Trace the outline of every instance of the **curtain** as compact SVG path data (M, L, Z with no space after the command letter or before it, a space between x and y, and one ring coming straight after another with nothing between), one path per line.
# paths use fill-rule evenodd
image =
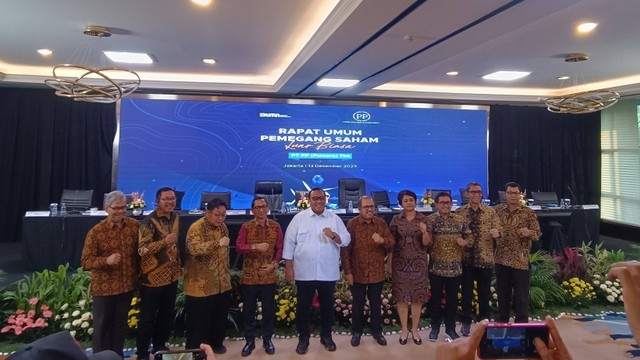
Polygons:
M113 141L116 131L116 104L98 104L79 102L56 96L51 89L0 88L0 168L3 172L0 176L0 223L0 242L20 242L21 220L27 210L48 210L48 203L59 202L63 189L94 189L93 206L101 205L104 192L110 191Z
M506 106L500 105L490 107L489 134L489 189L492 200L498 201L498 190L503 190L506 182L515 181L528 191L555 191L560 198L572 199L572 204L600 204L600 112L576 115L550 113L545 107L521 106Z

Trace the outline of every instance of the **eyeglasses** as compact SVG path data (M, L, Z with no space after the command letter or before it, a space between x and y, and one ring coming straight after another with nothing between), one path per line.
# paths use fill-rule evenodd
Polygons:
M176 197L171 197L169 198L160 198L161 201L171 202L172 201L176 201Z
M468 191L467 192L467 193L472 194L481 194L484 192L481 190L470 190Z
M520 192L507 191L506 194L509 195L520 195Z
M259 210L263 210L268 208L268 206L266 205L258 205L260 206L255 206L252 208Z
M212 215L215 217L221 218L226 217L226 212L219 213L213 212L211 212L211 216Z
M311 201L319 201L324 200L327 198L324 196L313 196L315 197L311 197Z
M438 203L438 204L445 205L445 206L450 205L452 205L452 202L448 201L441 201L439 202Z
M119 206L113 207L115 206L108 206L112 209L116 211L125 211L127 209L127 205L121 205L123 206Z

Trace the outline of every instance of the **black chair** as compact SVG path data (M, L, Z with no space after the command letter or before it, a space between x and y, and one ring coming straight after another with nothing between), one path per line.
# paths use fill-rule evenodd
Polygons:
M127 204L131 203L132 199L132 198L131 194L125 194L125 203ZM102 202L103 208L106 202L106 198L108 194L109 193L104 193L103 200L103 204Z
M552 205L556 206L559 205L559 201L556 193L554 192L531 192L531 195L534 201L533 204L536 205Z
M206 210L206 205L211 201L216 198L217 198L223 201L227 204L228 209L231 209L231 192L211 192L203 191L201 194L200 206L201 210Z
M366 194L365 187L365 180L358 178L343 178L338 180L338 208L347 208L349 201L352 201L354 207L355 207L360 197Z
M271 211L278 211L282 208L283 200L283 188L281 180L256 180L255 186L254 195L264 198Z
M176 199L176 203L175 210L182 210L181 205L183 199L185 195L185 193L184 191L180 191L174 190L175 195Z
M459 190L460 192L462 205L464 205L468 203L469 201L468 193L466 189L467 188L460 188Z
M373 200L376 207L376 208L381 207L390 207L390 202L389 197L387 191L371 191L370 193L371 197Z
M62 195L60 204L65 203L67 211L82 211L87 210L91 207L93 192L93 190L72 190L64 189Z
M499 197L499 203L506 203L506 195L505 191L498 191Z

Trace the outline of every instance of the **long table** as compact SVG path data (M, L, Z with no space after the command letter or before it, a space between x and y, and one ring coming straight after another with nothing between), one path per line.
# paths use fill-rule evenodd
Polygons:
M56 269L60 265L69 263L72 268L76 268L80 266L81 253L86 235L91 228L105 218L104 216L76 215L64 216L24 216L22 227L23 257L26 270L37 271L45 269ZM539 246L546 250L555 250L570 246L578 246L583 242L598 242L600 209L546 209L536 211L543 233ZM252 218L248 211L243 214L228 215L225 221L229 229L231 241L230 262L233 268L237 268L240 258L235 252L235 242L241 225ZM180 243L181 253L184 254L184 241L189 226L204 215L198 214L180 213ZM271 218L279 222L284 231L296 213L270 214ZM387 211L378 213L388 224L398 211ZM345 222L358 214L338 213Z

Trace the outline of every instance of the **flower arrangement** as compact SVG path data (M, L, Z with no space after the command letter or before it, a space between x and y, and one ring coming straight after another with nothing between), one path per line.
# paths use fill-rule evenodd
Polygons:
M144 193L140 194L138 192L134 192L132 193L131 194L131 201L128 205L129 210L130 209L141 209L146 207L146 204L143 198L144 198Z
M295 322L295 315L297 304L297 300L295 288L293 282L284 281L278 282L278 288L275 296L277 313L276 311L276 325L288 327L292 326Z
M60 309L61 312L65 311L60 317L62 328L69 331L76 339L88 339L93 334L92 321L91 305L88 301L84 299L73 305L64 304Z
M520 204L526 206L528 204L527 201L527 193L526 188L520 195L519 202Z
M130 330L134 330L138 328L138 315L140 312L139 306L141 298L134 296L131 301L131 307L128 313L128 321L127 319L128 326Z
M563 281L561 285L563 289L568 302L577 308L587 306L590 302L596 298L596 294L595 290L591 284L584 281L584 280L574 277L567 281Z
M297 201L296 206L297 208L303 210L309 208L310 204L308 199L306 195L304 195Z
M608 303L616 303L623 302L623 290L619 281L603 280L602 275L594 274L593 284L595 287L597 296L602 300Z
M420 201L423 206L432 206L434 203L434 201L432 197L432 192L430 189L426 189L423 195L423 197Z
M28 301L28 309L17 309L14 314L10 315L7 320L7 325L0 330L0 333L12 333L17 336L27 337L36 339L38 336L38 331L49 326L48 322L54 314L47 305L42 305L38 306L39 299L34 297Z

